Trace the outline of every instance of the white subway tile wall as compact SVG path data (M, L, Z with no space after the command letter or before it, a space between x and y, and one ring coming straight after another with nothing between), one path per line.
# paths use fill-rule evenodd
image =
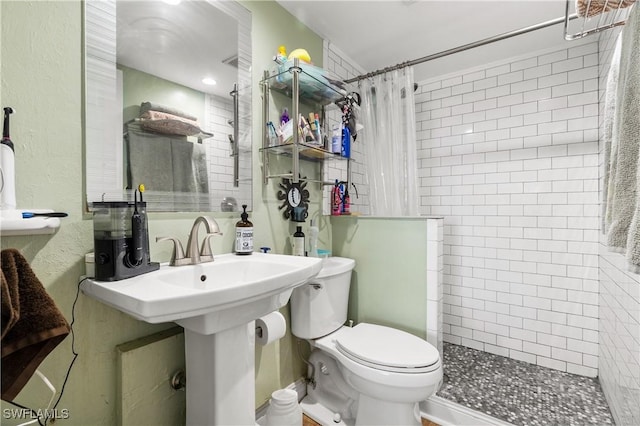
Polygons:
M640 275L628 272L624 255L609 252L604 243L604 237L601 233L600 244L599 276L600 280L599 314L599 378L616 424L627 425L640 425L640 341ZM600 123L602 123L607 75L616 38L620 30L603 32L599 40ZM600 143L600 163L601 177L604 172L604 144Z
M590 42L563 49L535 54L421 83L416 96L422 214L444 216L444 337L446 341L564 371L593 377L597 376L598 290L598 42Z
M444 222L443 218L428 218L427 223L427 268L426 272L427 276L426 282L427 288L427 310L426 331L427 341L437 348L442 357L443 355L443 287L442 287L444 267L443 242L444 240Z
M352 212L358 212L365 215L369 214L369 188L366 180L363 159L363 146L365 136L361 134L356 138L351 147L351 182L356 186L351 186L349 190ZM344 80L366 73L363 69L356 64L335 46L324 40L324 68L339 78ZM325 179L347 180L347 162L343 160L324 161L323 172ZM331 129L333 124L339 124L341 114L337 107L327 107L327 124L326 129ZM331 187L326 185L323 194L323 215L331 215ZM357 91L357 84L351 84L348 91Z
M443 332L446 341L564 371L599 377L617 424L640 424L640 299L640 276L627 271L623 256L606 250L599 231L599 196L603 163L602 146L598 143L605 82L617 30L602 33L599 41L520 59L421 83L415 96L423 215L445 215ZM347 58L327 43L325 47L325 66L346 79L362 71L349 68ZM353 177L365 202L359 210L366 214L367 189L362 168ZM353 146L354 156L363 155L357 144Z
M206 147L209 172L209 191L212 208L219 209L223 198L229 196L236 197L238 203L247 202L242 198L242 194L250 194L251 181L240 181L238 187L234 187L233 179L234 173L233 166L232 146L229 139L229 135L233 135L233 127L227 122L233 119L233 107L231 99L227 99L213 95L207 95L205 99L205 129L215 135L211 138L202 140ZM251 176L251 155L240 155L240 176Z

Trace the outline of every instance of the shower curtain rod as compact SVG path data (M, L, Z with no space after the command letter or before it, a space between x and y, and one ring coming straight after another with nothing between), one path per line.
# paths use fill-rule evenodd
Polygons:
M351 83L382 74L436 59L492 43L527 33L555 25L565 22L566 17L563 16L558 18L520 29L511 31L487 38L429 55L416 59L408 61L345 80L344 83ZM578 18L578 15L574 13L567 18L570 20Z

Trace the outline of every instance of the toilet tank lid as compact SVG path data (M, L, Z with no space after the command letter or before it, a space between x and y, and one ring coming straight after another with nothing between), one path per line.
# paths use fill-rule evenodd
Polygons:
M381 367L389 367L413 369L418 369L430 366L438 362L440 358L437 349L426 341L412 334L393 328L365 323L361 323L352 328L353 332L341 334L336 341L339 350L363 361Z
M322 268L316 278L321 278L333 276L353 270L355 266L355 260L353 259L341 257L329 257L322 260Z

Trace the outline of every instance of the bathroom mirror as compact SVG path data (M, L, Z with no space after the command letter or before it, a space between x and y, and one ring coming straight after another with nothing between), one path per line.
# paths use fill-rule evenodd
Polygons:
M236 211L241 204L252 205L251 122L251 13L236 2L208 0L187 1L183 0L107 0L85 2L85 172L87 205L100 201L133 200L136 189L142 183L145 188L143 195L148 211ZM216 85L207 84L205 78L216 80Z

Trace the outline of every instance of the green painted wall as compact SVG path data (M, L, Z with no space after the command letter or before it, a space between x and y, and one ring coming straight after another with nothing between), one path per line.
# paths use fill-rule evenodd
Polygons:
M7 237L1 239L1 248L14 247L20 249L31 263L33 269L66 317L70 320L79 277L84 271L84 254L92 250L92 221L83 212L83 59L82 32L83 10L81 1L4 1L0 1L1 41L0 69L1 81L0 104L17 109L12 118L11 134L16 146L17 200L19 208L49 208L70 213L56 234L47 236ZM173 325L146 325L80 294L75 311L76 350L79 354L58 409L69 409L70 418L57 423L68 425L116 425L116 346ZM250 216L255 228L256 246L269 245L278 253L290 253L289 237L296 229L281 217L276 198L276 182L262 186L258 144L261 136L259 80L263 69L271 66L271 59L280 44L307 48L318 66L322 57L322 40L295 20L275 2L242 2L253 13L253 63L254 85L253 111L254 157L254 209ZM272 391L293 382L303 374L304 366L294 353L294 340L289 336L276 343L256 350L257 405L266 401ZM153 243L158 235L171 235L185 239L197 214L160 213L150 215L149 226L152 258L157 261L169 261L170 245ZM71 359L71 338L67 338L41 365L41 369L59 390ZM230 252L233 242L233 228L237 218L222 213L214 215L225 235L213 241L214 253ZM33 379L17 398L20 403L43 409L51 396ZM321 199L318 188L312 188L311 217L319 215ZM321 220L320 244L330 245L329 220ZM316 166L306 165L305 173L316 172ZM16 424L21 422L2 418L2 424ZM283 161L280 166L284 169L289 165Z
M138 70L120 65L117 68L123 71L123 119L124 123L139 116L141 102L150 102L172 107L197 117L200 124L204 122L205 93L201 92Z
M252 110L254 151L253 164L254 186L254 209L253 218L254 228L262 228L255 238L255 247L270 246L277 253L291 254L291 235L296 231L293 222L284 220L278 207L282 204L275 197L278 190L277 181L271 181L266 187L262 182L261 156L257 150L262 142L262 108L259 82L265 69L269 69L275 64L272 59L280 45L305 47L314 58L322 59L323 46L322 39L314 34L273 1L242 1L241 3L252 13L253 91L253 106ZM256 346L256 404L260 405L269 399L272 391L288 385L306 373L306 367L297 355L295 339L291 336L272 345L264 347ZM321 188L310 186L312 204L309 217L319 219L321 214ZM276 158L271 161L275 172L284 173L290 171L290 160L285 158ZM330 243L330 222L325 218L320 221L321 232L320 241L326 244ZM301 161L302 174L311 174L319 172L318 166ZM288 309L284 315L289 322ZM275 345L279 346L279 350L273 350Z
M349 318L357 322L369 322L397 328L426 339L426 324L427 218L393 218L353 217L333 217L331 220L333 235L332 255L352 258L356 260L356 264L352 279L349 304Z

